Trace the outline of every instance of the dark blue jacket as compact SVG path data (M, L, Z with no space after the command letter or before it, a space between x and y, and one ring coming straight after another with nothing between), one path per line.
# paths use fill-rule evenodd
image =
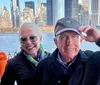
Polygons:
M100 52L84 51L82 51L80 50L78 55L74 63L69 66L69 68L65 68L62 64L60 64L57 60L58 49L56 49L50 57L46 58L42 61L39 64L37 68L37 75L38 85L96 85L100 75L99 76L100 72ZM67 70L67 74L66 72Z
M24 54L22 53L24 52L21 52L18 54L13 58L8 61L4 74L1 80L1 85L14 85L15 79L17 81L18 85L33 85L37 82L35 81L36 79L35 75L36 67L36 66L29 61L28 60ZM46 52L45 51L46 55L47 56L50 54Z

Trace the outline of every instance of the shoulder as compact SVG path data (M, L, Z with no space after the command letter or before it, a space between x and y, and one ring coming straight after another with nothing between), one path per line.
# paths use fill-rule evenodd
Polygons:
M50 55L44 59L40 61L37 67L37 69L47 69L50 65L55 63L57 59L56 60L58 51L57 48L52 54L48 54Z
M88 60L90 61L97 62L95 63L100 63L100 51L97 51L92 54L90 59Z
M45 57L51 56L49 55L52 53L45 51L45 52Z
M16 54L17 55L12 58L10 60L9 58L9 62L14 62L22 59L24 55L20 52Z
M7 66L11 66L14 67L14 66L22 63L25 62L25 57L24 59L25 56L20 52L18 53L17 54L17 55L12 58L8 60L7 65Z
M83 61L87 61L93 54L95 52L88 50L84 51L80 50L78 55L81 56L79 58Z
M85 55L89 57L90 56L94 54L94 52L90 50L86 50L85 52L84 50Z
M42 67L47 66L51 56L49 56L47 57L39 62L39 63L37 67Z
M43 60L39 62L39 66L42 65L46 65L44 64L48 65L48 63L54 62L58 52L58 49L57 49L52 53L47 52L47 57L43 59Z
M100 51L94 51L96 52L93 51L88 50L84 51L84 53L86 56L89 62L90 61L95 61L93 62L97 61L100 62Z
M86 66L87 67L89 71L94 71L98 73L99 71L100 73L100 51L96 51L98 52L94 52L90 57L90 58L87 59Z

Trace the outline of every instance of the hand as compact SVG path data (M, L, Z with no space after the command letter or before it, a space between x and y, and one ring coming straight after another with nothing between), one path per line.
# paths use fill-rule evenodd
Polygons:
M83 32L87 34L87 36L82 36L84 35L80 36L86 40L86 41L91 42L96 42L96 40L100 38L100 31L95 28L88 26L83 26L78 29L80 30L78 31Z

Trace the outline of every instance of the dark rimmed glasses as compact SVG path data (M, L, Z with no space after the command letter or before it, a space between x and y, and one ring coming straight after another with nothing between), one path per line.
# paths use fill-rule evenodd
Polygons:
M23 44L27 42L29 38L31 42L35 42L37 40L37 36L31 36L29 37L21 37L20 40L22 44L23 42Z

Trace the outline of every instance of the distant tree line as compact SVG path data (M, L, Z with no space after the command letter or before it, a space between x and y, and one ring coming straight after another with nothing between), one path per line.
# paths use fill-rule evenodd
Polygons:
M0 33L17 33L19 28L18 27L16 28L0 28ZM43 31L52 32L54 31L54 26L52 25L50 26L42 26L39 28Z
M0 33L17 33L18 29L19 28L0 28Z

